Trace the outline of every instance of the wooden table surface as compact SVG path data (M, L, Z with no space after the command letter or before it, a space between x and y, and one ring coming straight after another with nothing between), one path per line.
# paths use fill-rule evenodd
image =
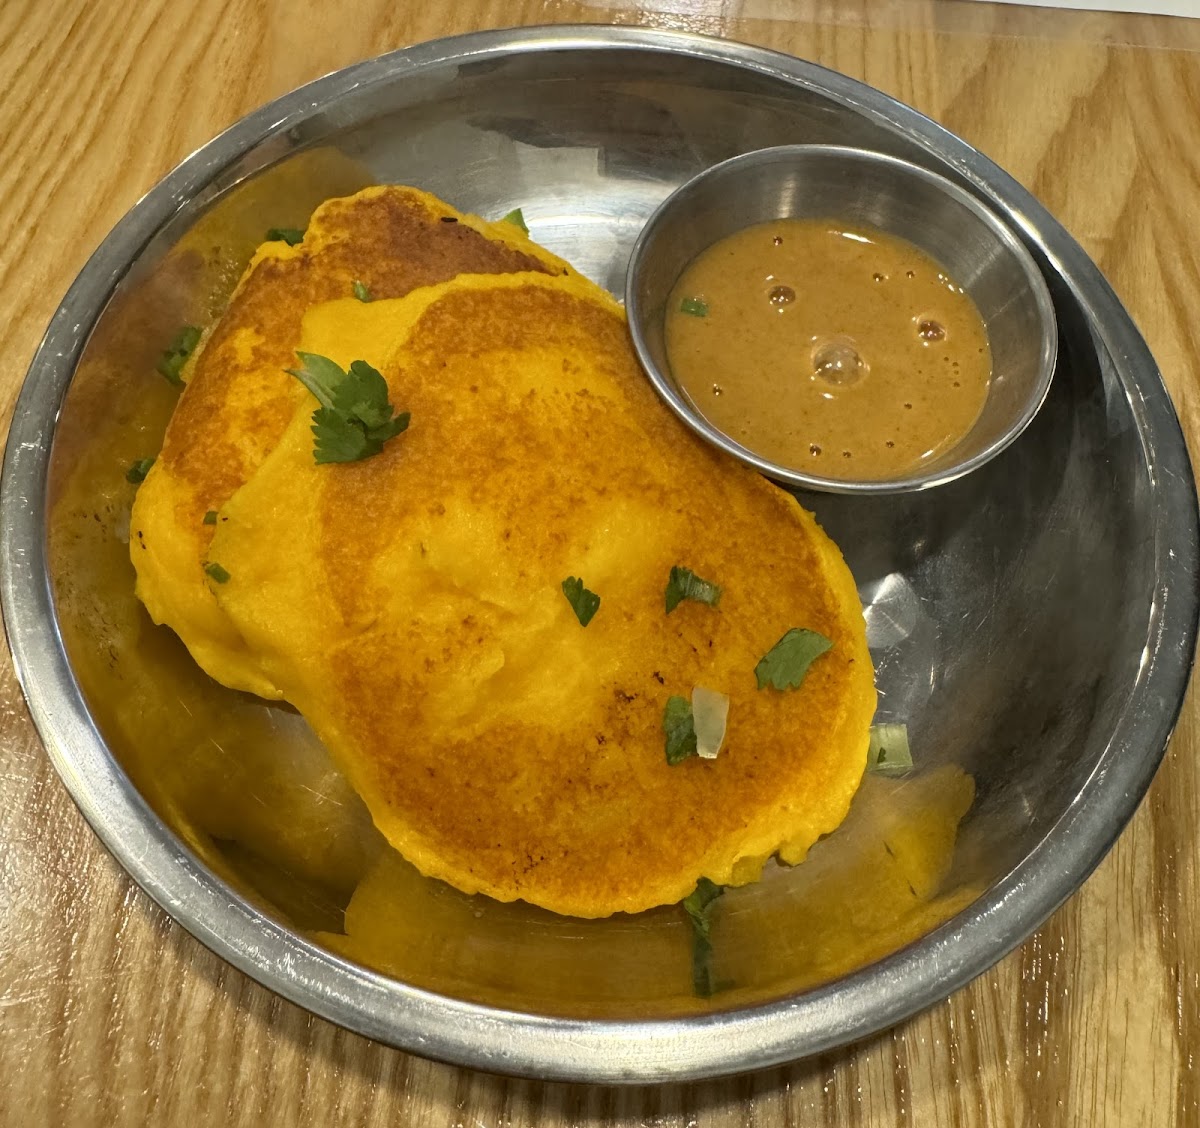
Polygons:
M510 1080L420 1060L343 1031L270 994L205 950L135 888L86 827L40 749L6 655L0 674L0 1124L299 1124L515 1128L526 1125L954 1125L1200 1125L1200 774L1194 694L1149 796L1100 869L1021 949L948 1001L875 1040L798 1065L712 1083L617 1089ZM929 114L994 158L1036 193L1093 255L1128 306L1158 359L1193 446L1200 438L1195 336L1200 306L1200 24L1165 18L1086 14L947 0L455 0L354 0L341 4L276 0L6 0L0 8L0 408L6 421L35 346L65 288L110 227L173 164L245 112L305 81L367 56L447 33L533 22L643 23L724 35L789 51L863 79Z

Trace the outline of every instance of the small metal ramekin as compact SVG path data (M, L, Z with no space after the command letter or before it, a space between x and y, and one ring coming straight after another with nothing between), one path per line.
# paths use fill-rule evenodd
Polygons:
M1019 436L1043 404L1054 372L1058 338L1053 303L1042 274L1019 238L991 211L961 187L909 161L863 149L826 145L785 145L742 154L705 170L670 195L650 218L634 248L627 275L626 304L635 349L652 383L671 409L696 433L772 478L796 487L842 493L886 493L919 490L959 478L995 457ZM973 428L960 442L913 473L899 478L850 480L818 475L770 460L719 430L702 413L672 375L664 341L665 304L682 271L702 251L724 237L751 225L783 218L835 218L848 224L865 224L909 241L942 265L972 299L983 317L992 353L993 372L985 405Z

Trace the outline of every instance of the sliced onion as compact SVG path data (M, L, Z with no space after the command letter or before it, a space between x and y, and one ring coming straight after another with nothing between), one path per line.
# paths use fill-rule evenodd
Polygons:
M871 726L868 759L868 770L879 774L895 776L903 775L912 770L913 765L906 724L887 723Z
M716 759L724 740L730 700L727 695L696 685L692 691L691 699L698 756L707 759Z

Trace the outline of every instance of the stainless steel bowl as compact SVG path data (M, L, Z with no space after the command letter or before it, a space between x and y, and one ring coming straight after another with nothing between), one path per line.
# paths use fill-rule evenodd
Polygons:
M1057 353L1057 324L1049 291L1033 258L1013 232L976 197L949 180L905 159L862 149L822 145L785 145L739 155L701 173L665 200L648 221L631 255L625 295L632 338L644 369L670 408L699 435L774 479L796 487L843 493L887 493L921 489L951 481L985 464L1012 443L1036 415L1049 389ZM994 363L989 392L979 419L958 444L909 475L887 479L850 480L819 475L771 460L718 429L673 377L664 340L665 304L682 272L697 255L724 237L751 225L781 218L832 218L851 224L867 225L907 240L941 264L973 300L986 326Z
M643 29L549 28L490 32L417 46L328 76L252 114L186 160L127 214L86 265L50 323L17 404L0 485L0 575L8 636L33 719L64 782L99 836L146 892L205 944L270 988L332 1021L425 1055L536 1077L621 1081L698 1077L768 1066L862 1038L951 993L1015 946L1076 888L1109 848L1150 782L1172 729L1192 663L1197 607L1197 502L1182 434L1150 353L1098 269L1027 191L959 139L873 89L793 58L728 42ZM1042 411L1018 441L974 474L935 490L884 497L802 496L844 548L864 601L887 719L907 719L920 766L955 763L974 776L978 793L947 880L982 890L972 904L906 946L813 987L797 985L781 942L810 927L789 896L808 879L804 866L725 896L713 944L760 973L705 1004L660 981L605 987L604 968L637 975L644 955L682 927L670 911L599 926L477 905L452 933L425 934L451 897L416 883L423 910L402 971L386 976L335 954L328 936L346 892L307 882L298 896L279 857L282 837L312 871L370 841L369 824L333 837L319 824L274 823L277 833L243 841L222 818L239 804L283 809L304 786L340 786L294 716L205 683L171 635L138 616L122 539L130 496L122 456L151 453L174 395L152 367L179 323L213 316L251 246L269 226L301 226L315 201L370 179L416 182L466 208L497 216L520 204L535 236L612 290L621 287L632 243L659 202L697 172L745 150L790 143L839 143L891 154L940 174L989 206L1024 242L1047 280L1060 330L1059 369ZM169 757L138 735L156 712ZM76 513L62 506L80 472L91 476ZM122 650L111 635L116 621L132 624L134 642ZM139 432L125 411L159 413ZM196 787L210 794L203 810L187 806ZM236 754L205 761L214 743ZM178 698L203 702L186 717Z

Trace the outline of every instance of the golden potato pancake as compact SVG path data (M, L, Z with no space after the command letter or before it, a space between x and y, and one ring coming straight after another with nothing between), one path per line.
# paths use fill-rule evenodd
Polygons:
M582 280L527 274L469 276L370 306L343 300L316 306L305 316L300 348L347 365L360 358L382 369L396 410L411 412L411 426L373 457L347 464L315 465L308 398L254 476L223 505L207 556L228 578L209 584L254 663L209 666L227 685L267 680L309 719L393 846L425 874L502 901L521 899L562 914L595 917L678 901L704 876L722 885L752 881L773 852L791 864L842 821L863 773L875 695L860 600L839 550L792 497L694 437L658 402L631 353L622 311L606 294ZM729 695L728 731L718 758L665 762L663 717L668 696L688 697L697 685ZM796 690L757 689L755 666L787 630L808 627L833 641ZM676 565L723 586L719 607L687 600L667 615L663 592ZM575 576L602 600L592 621L582 627L561 586Z
M313 304L352 294L358 282L373 299L395 298L464 273L543 271L563 276L575 273L568 265L530 241L519 227L461 213L425 192L408 187L382 186L323 203L313 214L301 244L270 241L260 247L244 273L226 311L185 369L186 386L167 430L161 454L139 490L132 518L131 556L138 575L137 592L154 620L174 628L205 671L244 651L244 643L218 609L202 572L213 527L204 522L248 479L278 440L306 392L284 369L293 367L303 313ZM234 686L270 698L279 698L279 688L253 674L254 663L245 663L249 679Z

